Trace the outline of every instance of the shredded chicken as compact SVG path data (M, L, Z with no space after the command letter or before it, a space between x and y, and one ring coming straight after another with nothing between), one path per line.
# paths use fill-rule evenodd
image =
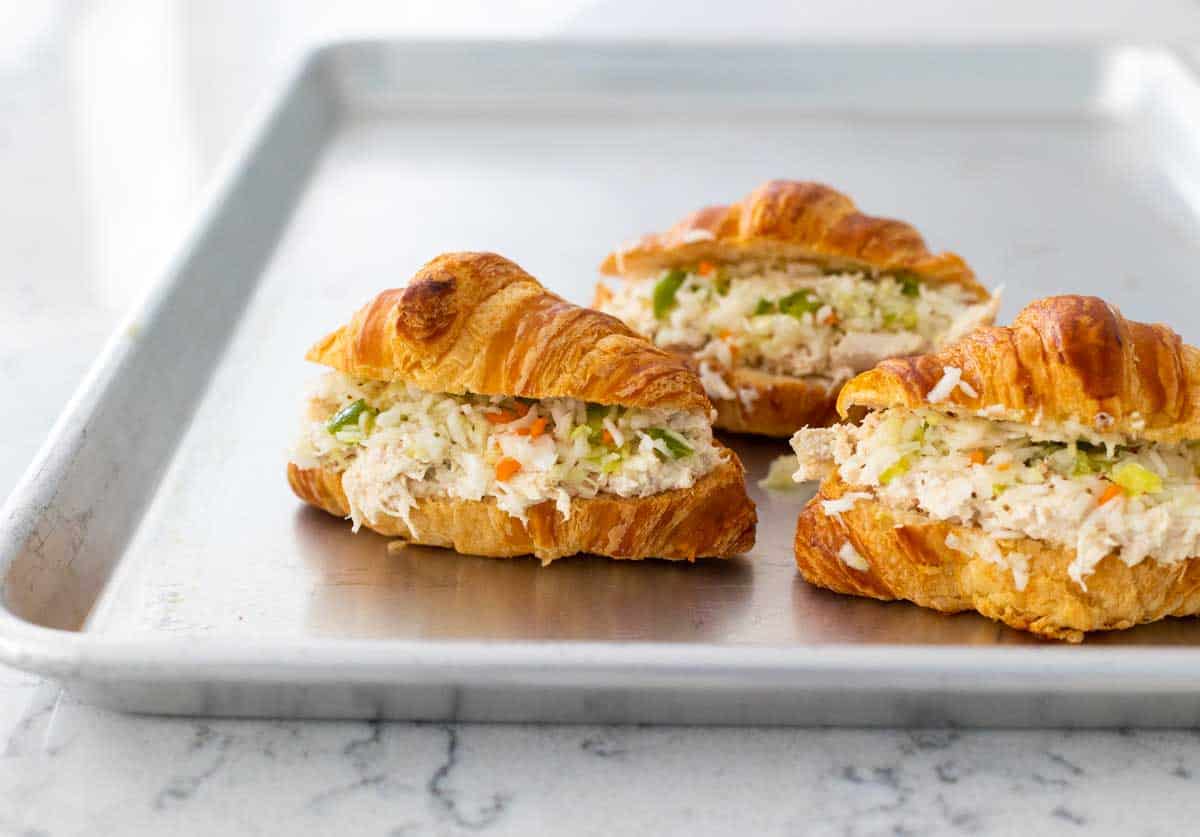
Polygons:
M882 360L891 357L901 357L918 353L933 347L931 343L921 335L913 332L883 332L879 333L863 332L852 332L844 335L840 341L833 346L830 352L830 360L835 369L847 369L853 374L872 368Z
M980 537L950 546L1011 567L1020 587L1026 578L1025 556L995 548L995 541L1028 538L1070 548L1076 553L1068 572L1086 590L1086 578L1103 558L1113 553L1131 567L1147 559L1170 565L1200 554L1200 443L1159 444L1088 430L1082 425L1037 427L971 416L950 416L930 410L891 409L869 413L861 425L801 430L791 440L799 462L795 480L816 478L834 469L854 493L865 492L894 509L919 511L929 517L979 529Z
M417 497L440 496L469 500L492 498L501 509L522 521L529 506L552 500L563 517L569 516L571 498L609 494L632 498L690 486L716 466L720 459L706 414L596 406L565 398L525 401L510 398L429 393L404 384L356 380L337 372L322 377L291 457L301 468L320 467L343 473L342 481L356 526L385 514L408 521Z
M691 352L705 363L709 373L702 377L711 398L728 399L738 397L721 378L721 371L741 367L798 377L817 376L840 381L887 358L929 351L994 316L997 299L978 302L958 285L933 285L911 278L847 273L826 275L813 263L793 262L781 266L756 263L698 266L690 271L670 270L657 277L625 281L599 303L601 309L621 319L662 347Z

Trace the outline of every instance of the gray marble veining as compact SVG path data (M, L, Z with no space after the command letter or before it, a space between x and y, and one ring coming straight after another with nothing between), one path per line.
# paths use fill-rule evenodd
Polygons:
M205 833L520 834L712 834L745 833L827 835L1074 833L1174 834L1200 814L1200 735L1186 732L1001 732L949 730L891 731L642 727L525 726L211 721L130 717L82 706L33 684L7 686L7 699L26 698L27 712L9 725L0 772L0 834Z

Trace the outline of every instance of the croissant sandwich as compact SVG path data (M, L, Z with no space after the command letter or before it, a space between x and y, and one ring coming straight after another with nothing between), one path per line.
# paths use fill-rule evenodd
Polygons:
M620 558L726 556L750 549L757 515L745 491L742 465L733 453L712 439L711 407L695 375L676 358L650 345L612 317L572 305L548 291L513 262L489 253L457 253L431 260L404 288L384 291L308 352L308 359L333 368L316 385L288 470L290 486L302 500L385 535L484 556L536 555L543 563L582 551Z
M683 354L697 371L718 412L717 428L786 437L798 427L831 423L838 389L846 379L883 359L928 351L993 320L998 302L977 281L963 259L951 253L931 254L918 231L903 222L861 215L850 198L822 184L781 180L766 182L738 204L705 208L689 216L665 233L645 236L606 257L600 272L623 278L616 289L598 284L594 307L618 317L661 347Z
M1117 309L1094 297L1062 296L1032 302L1007 328L983 328L935 354L887 361L848 382L838 398L838 412L861 423L798 431L792 441L799 460L798 480L824 475L818 496L801 512L795 542L797 566L809 582L838 592L884 599L905 599L945 612L969 610L1043 636L1079 642L1087 631L1126 628L1141 623L1200 612L1200 384L1200 353L1167 327L1127 321Z

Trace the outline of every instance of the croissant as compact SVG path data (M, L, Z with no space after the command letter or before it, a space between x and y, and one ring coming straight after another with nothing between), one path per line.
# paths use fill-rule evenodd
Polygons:
M928 351L993 319L999 301L977 282L969 266L955 253L931 254L920 234L905 222L862 215L849 197L819 183L778 180L766 182L737 204L704 208L690 215L663 234L646 235L607 256L600 273L623 278L615 290L601 281L592 306L617 316L662 347L680 353L698 373L717 411L716 426L733 431L787 437L798 427L827 425L836 419L835 400L841 383L884 358Z
M740 460L711 437L710 404L694 374L678 358L654 347L612 317L571 304L549 292L512 261L491 253L452 253L429 261L404 288L384 291L356 313L349 323L315 344L306 358L334 369L318 382L287 470L290 487L305 502L389 536L477 555L504 557L531 554L546 562L581 552L633 559L652 557L686 560L743 553L753 545L756 512L746 493Z
M1065 296L1038 300L1025 308L1010 327L981 328L937 353L887 361L847 382L838 399L838 414L861 423L798 431L792 442L798 456L797 480L825 474L818 494L800 513L795 540L796 562L806 581L837 592L886 600L903 599L947 613L969 610L1041 636L1077 642L1089 631L1121 629L1171 616L1190 616L1200 612L1200 417L1200 353L1166 326L1130 322L1114 307L1095 297Z

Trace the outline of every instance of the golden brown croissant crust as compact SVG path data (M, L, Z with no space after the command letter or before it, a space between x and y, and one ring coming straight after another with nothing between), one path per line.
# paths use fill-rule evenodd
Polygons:
M919 232L905 222L863 215L849 197L823 184L802 181L774 180L762 184L738 204L708 207L692 213L665 233L647 235L609 255L599 268L603 274L639 277L662 269L705 260L728 262L748 259L785 258L810 260L830 268L881 273L905 273L935 284L954 283L972 292L980 302L989 296L965 262L956 253L931 254Z
M528 526L499 508L491 500L473 501L437 498L419 498L409 515L420 536L414 537L402 520L387 515L367 527L386 536L400 537L420 544L451 548L461 553L497 557L533 555L545 562L582 552L628 559L655 557L689 561L701 557L723 557L746 552L753 546L757 512L745 491L743 470L738 459L728 449L722 449L723 462L688 489L673 490L641 498L624 498L612 495L572 499L570 517L564 520L550 500L527 509ZM288 480L297 497L342 518L349 514L349 504L342 488L341 473L322 469L303 469L289 462Z
M532 398L569 397L595 403L707 412L711 407L696 377L675 357L651 345L614 317L571 304L551 293L515 263L493 253L453 253L440 256L422 267L406 287L384 291L356 313L350 323L322 339L309 351L307 358L363 380L403 380L427 391L517 396Z
M751 390L755 395L749 399L711 399L717 414L714 426L724 430L784 438L790 437L798 428L827 426L837 421L835 406L837 388L817 380L774 374L744 367L720 372L725 382L737 392ZM690 356L683 357L691 368L698 368L699 362Z
M1061 296L1037 300L1026 307L1009 327L980 328L958 342L932 354L887 360L847 382L838 399L838 412L845 418L856 408L880 409L895 406L924 407L969 413L1003 407L994 417L1029 423L1080 422L1093 428L1161 442L1200 438L1200 350L1186 344L1166 325L1127 321L1115 307L1093 296ZM945 401L930 406L926 397L950 367L958 368L975 396L957 387Z
M823 481L818 496L801 512L794 541L798 570L809 583L841 593L886 600L903 599L945 613L973 610L1010 626L1050 638L1079 642L1087 631L1122 629L1172 616L1192 616L1200 613L1200 561L1192 559L1170 567L1146 560L1130 568L1113 555L1104 558L1088 578L1085 591L1066 574L1075 552L1032 539L996 540L1003 555L1015 551L1030 557L1026 589L1018 591L1010 571L977 557L969 556L945 546L947 534L969 534L970 528L937 521L916 512L892 511L876 500L862 500L840 515L825 515L820 501L841 497L848 487L835 475ZM837 555L848 542L870 567L862 572L847 565Z

